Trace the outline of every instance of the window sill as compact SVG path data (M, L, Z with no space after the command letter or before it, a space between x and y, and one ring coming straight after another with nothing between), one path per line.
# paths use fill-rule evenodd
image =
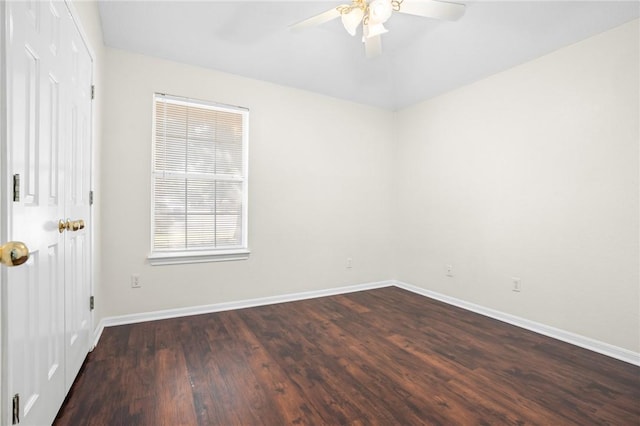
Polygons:
M197 263L212 262L226 261L245 260L249 258L250 252L248 249L239 249L237 250L215 251L191 252L161 252L151 253L147 258L152 266L164 265Z

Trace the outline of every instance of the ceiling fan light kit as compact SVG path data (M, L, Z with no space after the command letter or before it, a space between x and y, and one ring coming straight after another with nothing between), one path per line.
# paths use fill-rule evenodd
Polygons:
M340 14L343 25L345 29L350 35L355 36L358 27L362 22L363 28L363 37L368 38L388 32L383 24L390 18L394 10L399 11L402 0L373 0L368 3L366 0L354 0L351 5L341 5L336 8Z
M381 24L387 21L391 16L394 9L399 10L400 5L402 2L402 0L397 1L385 0L374 0L369 4L367 17L370 23L375 24Z
M359 8L352 8L349 12L345 13L341 13L341 19L342 23L346 30L350 35L355 36L358 27L362 21L365 13L363 9Z
M384 25L392 15L394 11L402 13L432 18L448 20L458 20L464 13L465 5L435 0L353 0L350 5L341 5L291 26L292 31L322 24L340 16L344 29L351 35L355 37L358 27L362 24L363 40L367 57L375 57L381 53L380 35L388 32Z

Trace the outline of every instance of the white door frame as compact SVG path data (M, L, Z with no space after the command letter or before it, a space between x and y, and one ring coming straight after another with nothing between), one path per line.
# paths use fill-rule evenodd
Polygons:
M0 243L8 242L8 190L9 186L7 156L7 141L6 110L7 106L6 87L6 31L0 31ZM6 275L5 267L0 264L0 331L2 338L0 338L0 377L2 378L0 382L0 424L3 419L8 418L8 402L4 400L8 394L6 377L7 365L6 366L7 359L4 348L5 348L6 324L4 304ZM3 1L0 5L0 21L5 29L7 27L6 16L6 6Z
M0 21L4 30L0 32L0 243L8 242L10 235L10 227L12 218L10 216L10 191L12 180L8 162L7 96L6 44L7 46L6 33L9 28L9 22L6 22L6 2L0 2ZM7 365L6 338L7 334L6 302L7 303L6 293L7 267L0 265L0 408L0 423L9 417L11 412L10 399L8 394ZM95 53L81 23L79 15L71 0L63 0L66 6L88 52L91 60L91 81L93 86L95 80ZM95 216L92 205L90 211L89 225L87 230L90 240L90 263L89 286L90 294L94 294L94 257L95 249L93 220ZM95 109L92 101L90 119L91 130L89 148L91 161L89 165L90 171L90 189L94 190L94 163L95 159L94 142L96 136L95 119ZM93 310L90 316L90 329L93 335L95 321ZM93 339L90 339L90 347L86 349L90 351L93 347Z

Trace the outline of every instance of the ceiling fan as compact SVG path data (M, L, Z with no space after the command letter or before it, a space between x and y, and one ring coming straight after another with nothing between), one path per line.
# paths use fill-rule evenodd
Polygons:
M452 21L459 19L464 13L466 5L435 0L352 0L351 4L338 6L320 14L304 20L290 26L290 30L299 30L322 24L340 17L346 31L354 37L358 28L362 23L362 39L365 45L366 56L372 58L381 55L381 35L389 31L383 26L394 12Z

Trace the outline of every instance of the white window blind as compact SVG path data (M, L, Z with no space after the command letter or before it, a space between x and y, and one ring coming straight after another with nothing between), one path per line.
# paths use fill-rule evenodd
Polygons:
M184 256L192 261L202 261L198 256L229 254L247 249L247 180L248 110L236 107L223 106L207 102L156 94L154 100L154 109L152 227L152 249L151 260Z

